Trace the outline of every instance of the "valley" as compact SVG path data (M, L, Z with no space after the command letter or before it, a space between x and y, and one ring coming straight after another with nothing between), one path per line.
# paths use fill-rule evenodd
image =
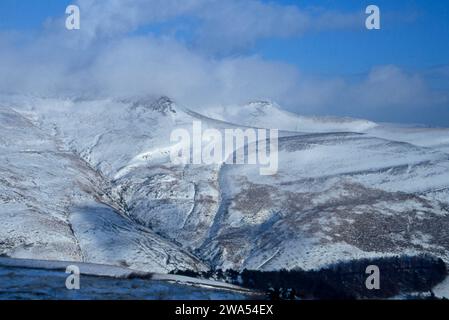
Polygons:
M294 115L269 102L254 102L236 109L193 111L177 105L167 97L122 99L67 99L14 96L0 96L0 218L0 256L18 259L52 260L118 266L138 271L164 274L185 270L201 273L209 270L228 269L267 272L283 270L319 270L335 264L366 259L379 259L402 255L415 256L426 254L449 262L449 159L449 129L403 128L354 119L313 118ZM170 139L171 131L181 129L191 133L193 121L202 121L203 129L225 130L242 128L279 129L279 168L275 175L261 175L258 164L183 164L170 162L170 153L174 146Z

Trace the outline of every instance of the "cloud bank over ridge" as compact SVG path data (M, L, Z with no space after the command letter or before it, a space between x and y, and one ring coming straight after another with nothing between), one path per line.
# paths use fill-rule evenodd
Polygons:
M0 91L50 95L121 96L144 95L167 95L192 108L199 108L216 104L240 104L256 99L274 100L288 109L299 113L361 116L365 115L375 117L384 112L401 112L448 105L447 91L433 89L425 74L408 72L394 65L377 66L355 81L340 77L320 77L303 73L294 66L283 62L267 60L250 49L260 40L272 38L289 38L299 41L301 36L307 33L338 29L356 30L362 26L364 17L361 12L339 12L316 8L302 8L255 0L246 1L186 0L113 0L106 3L92 0L77 0L81 10L81 31L68 31L64 29L65 16L48 18L42 29L29 34L8 30L0 31Z

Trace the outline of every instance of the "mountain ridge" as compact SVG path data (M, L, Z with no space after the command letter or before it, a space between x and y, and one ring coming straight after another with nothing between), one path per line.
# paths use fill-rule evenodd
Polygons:
M41 192L60 194L62 207L57 210L70 212L67 234L73 233L82 236L78 240L84 258L74 256L74 260L130 266L147 271L167 272L182 268L202 270L220 268L276 270L283 268L317 268L336 261L397 254L401 252L434 254L449 262L449 245L440 231L448 216L449 159L444 149L428 144L433 135L424 130L422 135L411 137L399 129L393 134L391 129L359 120L343 121L344 125L324 126L319 118L308 131L284 131L280 138L280 172L272 177L259 177L256 166L240 165L173 165L169 159L169 133L176 128L191 130L191 121L202 121L205 128L223 130L229 126L236 128L243 125L214 120L179 106L167 97L138 99L68 100L17 97L13 99L2 97L3 105L10 99L9 103L22 120L9 113L5 107L0 107L3 134L0 145L6 155L0 161L2 172L10 171L14 143L22 129L24 145L16 148L20 153L40 144L43 151L62 152L80 158L75 166L71 160L56 171L62 161L59 155L40 163L34 158L14 158L18 170L29 170L37 186L46 186L45 181L51 181L48 187L25 190L25 201L35 207L35 201L53 203L42 196ZM40 250L30 254L41 240L25 233L0 243L0 252L15 257L46 257ZM17 186L4 178L0 186L5 192L0 207L0 213L9 215L22 199L10 193ZM264 113L251 116L251 127L262 127L273 105L263 103ZM10 222L12 233L23 220L18 211ZM393 238L383 232L385 217L390 220ZM286 113L276 106L282 117L272 115L271 124L281 122ZM364 128L363 132L341 132L355 121L355 128ZM374 239L380 239L378 245L368 245L363 230ZM73 192L55 191L55 186L62 187L61 178ZM397 228L410 218L409 229ZM44 217L51 213L51 209L41 208ZM31 212L26 211L28 219L35 219ZM393 140L400 135L403 142ZM12 175L16 180L19 175L14 171ZM256 123L260 114L262 123ZM60 252L77 252L70 249Z

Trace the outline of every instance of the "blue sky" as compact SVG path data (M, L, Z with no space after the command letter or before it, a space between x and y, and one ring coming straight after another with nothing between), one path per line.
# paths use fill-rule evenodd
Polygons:
M64 15L66 6L71 3L71 1L59 0L41 0L37 1L29 0L2 0L0 3L0 29L36 29L41 27L46 18L53 16Z
M273 2L286 5L299 5L303 7L316 6L334 10L351 12L359 10L362 14L367 5L374 3L381 8L382 16L382 29L378 31L368 31L363 28L363 19L359 30L340 30L309 34L285 39L273 38L264 39L257 44L253 51L269 59L284 61L300 66L301 70L326 74L344 73L351 74L365 72L373 65L396 64L412 69L428 68L437 65L449 63L449 2L436 0L380 0L374 1L346 0L342 1L334 0L308 1L286 0L278 0ZM0 29L14 29L25 30L40 28L48 17L62 16L67 5L73 2L69 0L1 0L0 5Z
M400 65L411 69L424 68L449 62L449 2L432 0L428 1L412 1L397 0L393 1L374 1L380 7L383 16L382 29L378 31L365 31L362 24L359 30L342 31L342 30L308 34L298 39L270 40L262 42L258 48L269 58L285 60L296 64L304 70L328 73L352 73L365 72L371 65L393 64ZM349 10L363 10L371 1L338 1L340 9ZM322 1L324 5L335 6L336 1Z
M269 1L259 0L264 5L271 6L268 11L259 10L259 21L265 21L264 12L273 13L272 23L276 27L276 14L284 14L276 7L296 6L299 12L306 12L312 20L316 16L320 19L318 28L311 21L307 27L292 25L299 31L280 30L269 32L259 25L260 32L243 32L241 39L238 32L226 34L230 26L226 22L227 17L219 17L206 10L204 14L196 14L193 10L175 14L159 19L157 15L151 19L135 21L136 27L124 30L127 35L151 34L157 38L171 37L190 50L197 51L198 55L214 60L258 56L265 62L281 62L294 67L296 72L306 76L312 84L315 78L329 80L330 84L345 80L347 86L368 77L373 69L384 66L393 66L401 71L387 73L402 77L402 73L419 77L426 87L423 91L433 89L444 95L449 92L446 75L449 62L449 2L436 0L378 0L372 1L338 0L304 1L287 0ZM426 109L416 103L406 115L403 107L391 109L386 101L381 113L369 107L362 110L332 107L328 104L316 102L312 97L313 102L303 107L294 107L301 104L285 100L289 109L302 113L322 113L366 117L381 121L425 122L434 125L449 125L449 107L445 99L439 99ZM14 30L22 33L39 32L48 18L64 18L65 7L73 1L57 0L1 0L0 5L0 31L9 32ZM382 30L369 31L364 28L364 10L368 4L375 4L381 8ZM326 13L331 17L341 14L355 17L353 25L332 28L333 17L326 26ZM281 22L279 28L288 29L290 25L288 19L284 26ZM82 5L82 24L91 22L91 15L86 23L83 18L84 11ZM350 103L350 97L340 100L345 103ZM222 5L223 12L227 10L226 5ZM221 36L228 38L221 42ZM221 27L215 27L216 22Z

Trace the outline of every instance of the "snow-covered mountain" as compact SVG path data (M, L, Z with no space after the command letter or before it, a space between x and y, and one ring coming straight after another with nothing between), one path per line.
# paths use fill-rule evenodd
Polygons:
M415 129L381 125L365 120L304 117L285 112L277 105L265 102L252 103L246 106L209 109L200 114L178 106L168 98L86 100L4 96L0 100L0 192L0 254L16 258L79 261L124 266L137 270L163 273L178 269L205 270L211 268L224 268L270 270L302 268L315 269L337 261L402 254L430 253L449 263L449 153L449 129ZM191 129L193 120L201 120L204 127L219 129L243 126L280 129L278 174L271 176L261 176L256 165L175 165L170 160L170 133L177 128Z
M135 223L127 213L123 200L114 194L113 174L119 172L106 170L115 165L118 169L121 164L131 160L139 139L143 141L146 137L139 137L139 132L132 133L132 120L120 120L120 114L114 113L113 106L98 106L97 112L89 112L91 105L82 103L72 104L62 101L38 101L44 103L41 110L39 105L23 105L23 114L3 105L0 109L0 149L1 194L0 213L4 222L0 230L0 253L11 257L92 262L108 264L120 264L143 270L165 272L178 268L201 269L205 266L195 257L143 225ZM121 138L120 129L137 136L135 143ZM114 151L104 150L107 145ZM59 123L53 122L58 117Z
M207 109L202 113L211 118L245 126L266 128L297 132L363 132L371 128L375 128L377 124L371 121L348 118L324 117L308 117L302 116L283 110L278 104L267 101L257 101L242 105L220 106Z

